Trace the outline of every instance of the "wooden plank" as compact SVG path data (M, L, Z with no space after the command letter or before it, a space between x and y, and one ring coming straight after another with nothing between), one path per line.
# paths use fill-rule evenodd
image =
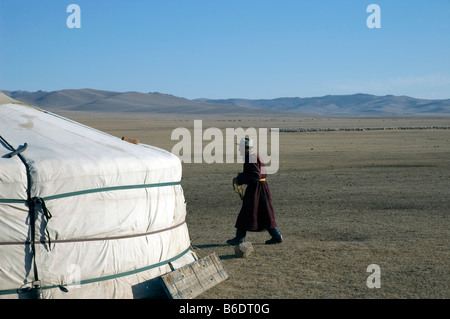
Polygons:
M169 298L176 299L192 299L228 278L229 276L223 267L219 258L215 252L190 264L166 274L161 277L165 290Z

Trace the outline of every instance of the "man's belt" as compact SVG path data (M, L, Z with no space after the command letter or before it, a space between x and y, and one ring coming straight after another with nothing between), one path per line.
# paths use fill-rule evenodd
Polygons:
M234 193L235 191L238 195L239 194L241 200L243 200L244 194L244 190L242 185L238 185L237 180L236 178L233 178L233 184L232 182ZM265 182L266 180L266 178L263 178L258 181L260 182Z

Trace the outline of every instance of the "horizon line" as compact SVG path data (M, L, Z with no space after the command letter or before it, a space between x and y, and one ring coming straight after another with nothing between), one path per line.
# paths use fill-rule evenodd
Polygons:
M69 88L53 90L46 91L41 89L34 91L24 90L20 89L18 90L0 89L0 92L8 91L9 92L21 92L36 93L40 92L49 93L72 90L73 91L80 91L85 90L100 91L116 93L130 93L153 94L159 94L172 96L176 97L183 98L193 101L198 100L273 100L287 98L298 98L302 99L315 98L321 98L329 96L344 96L363 95L367 95L381 97L393 96L394 97L405 97L424 100L437 101L449 100L450 98L432 98L416 97L404 94L399 95L391 94L384 94L384 95L368 93L359 92L355 93L339 94L330 94L311 96L281 96L270 98L247 98L239 97L217 98L199 97L201 98L188 98L170 93L167 93L155 91L150 91L146 92L134 90L129 90L119 91L107 89L101 89L89 88L85 87L83 88Z

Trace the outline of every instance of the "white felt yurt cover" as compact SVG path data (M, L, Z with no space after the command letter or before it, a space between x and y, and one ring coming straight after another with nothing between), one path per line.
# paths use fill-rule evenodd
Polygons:
M0 298L21 298L33 295L32 285L40 286L43 298L142 298L159 296L161 289L158 277L166 273L194 261L187 226L185 220L186 210L183 192L180 183L182 172L181 162L176 156L162 149L142 144L136 145L45 111L5 99L3 94L3 105L0 100Z

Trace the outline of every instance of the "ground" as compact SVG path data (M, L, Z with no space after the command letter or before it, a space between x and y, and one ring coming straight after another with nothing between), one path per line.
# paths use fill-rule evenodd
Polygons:
M243 167L238 163L184 163L182 184L187 202L187 222L193 247L200 257L216 252L231 277L202 294L198 298L304 299L345 298L450 298L450 141L450 129L397 129L401 127L417 127L450 125L450 118L327 118L323 117L263 118L210 118L203 118L203 129L210 127L315 128L353 128L376 127L397 128L389 130L310 132L280 132L280 166L278 172L269 176L267 180L273 196L276 219L285 241L281 245L263 245L269 237L268 232L248 233L247 240L252 243L255 250L247 259L235 258L233 247L226 245L226 240L235 236L234 224L242 202L232 189L232 179ZM118 137L127 136L170 151L178 141L171 140L171 132L178 127L192 128L194 118L182 117L173 118L136 115L100 115L92 113L62 114ZM374 263L380 267L380 288L369 288L366 281L371 274L366 268Z

